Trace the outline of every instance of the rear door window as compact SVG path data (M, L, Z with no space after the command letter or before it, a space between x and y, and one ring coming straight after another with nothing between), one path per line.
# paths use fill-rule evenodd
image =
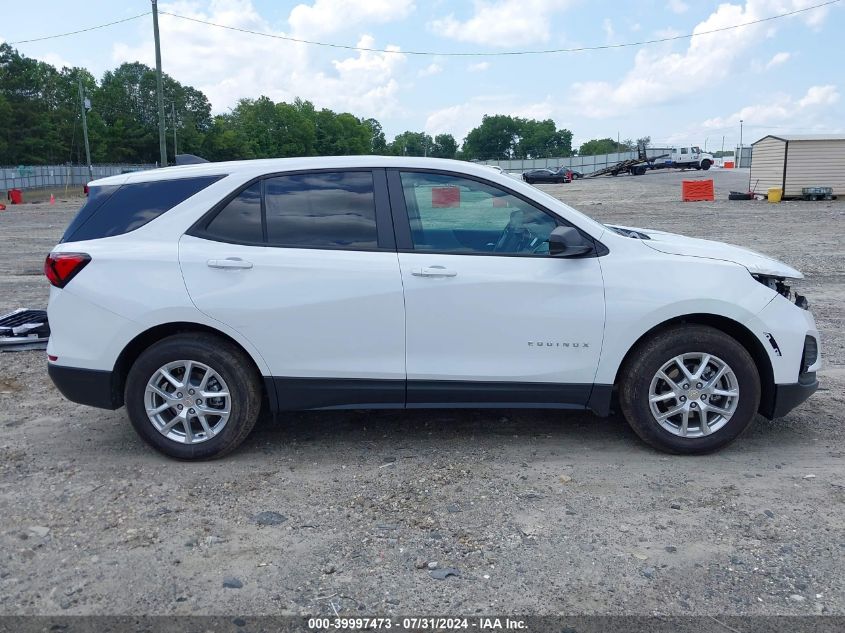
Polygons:
M373 176L371 171L346 171L342 172L319 172L267 178L264 182L264 191L267 239L269 245L290 247L327 249L366 250L378 248L376 215Z
M212 184L224 176L221 175L132 183L117 186L91 187L88 200L71 223L63 236L62 242L96 239L124 234L138 229Z
M215 215L202 232L203 237L218 241L249 244L263 244L263 235L261 205L261 182L256 182L242 191Z

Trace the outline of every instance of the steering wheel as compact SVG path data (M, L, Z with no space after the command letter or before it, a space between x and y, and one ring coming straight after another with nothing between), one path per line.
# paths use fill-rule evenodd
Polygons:
M510 222L505 228L495 245L493 251L501 253L514 253L525 252L534 253L541 252L542 247L547 247L547 243L525 226L515 226Z

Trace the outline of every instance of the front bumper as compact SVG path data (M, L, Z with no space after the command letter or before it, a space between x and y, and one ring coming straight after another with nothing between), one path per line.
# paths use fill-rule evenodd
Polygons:
M109 371L85 369L58 365L49 362L48 367L48 374L56 387L64 397L73 402L99 408L112 410L120 408L123 404L123 398L113 378L113 372Z
M770 419L782 417L807 400L818 388L819 384L815 372L802 374L799 382L792 384L785 384L775 385L773 397L769 407L765 410L761 410L762 415Z

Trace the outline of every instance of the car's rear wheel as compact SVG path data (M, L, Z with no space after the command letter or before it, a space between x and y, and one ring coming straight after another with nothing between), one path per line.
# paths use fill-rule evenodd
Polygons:
M255 425L261 405L260 379L254 366L241 350L226 340L204 333L174 335L158 342L143 352L130 369L125 386L125 402L132 425L144 440L159 451L178 459L209 459L224 456L241 444Z
M721 331L708 326L691 325L674 327L657 334L636 348L623 369L619 395L622 411L634 431L644 440L658 449L674 453L705 453L722 447L734 440L749 426L756 414L760 399L760 381L756 365L748 352L738 341Z

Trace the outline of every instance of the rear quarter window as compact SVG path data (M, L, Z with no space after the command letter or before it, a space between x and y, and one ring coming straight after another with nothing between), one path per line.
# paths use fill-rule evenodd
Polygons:
M68 227L61 242L89 240L124 234L138 229L222 178L222 175L132 183L116 186L94 186L90 188L88 200Z

